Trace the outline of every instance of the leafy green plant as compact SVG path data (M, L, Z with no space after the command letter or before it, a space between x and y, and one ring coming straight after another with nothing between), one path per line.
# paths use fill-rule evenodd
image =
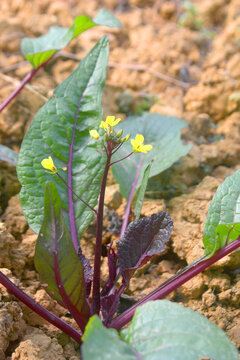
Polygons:
M41 36L38 38L23 38L21 42L21 49L24 56L31 64L33 68L26 76L19 85L0 106L0 114L19 93L24 87L36 74L43 67L50 61L57 52L65 48L69 43L73 39L90 28L97 26L107 26L111 28L121 27L121 22L111 13L105 9L101 9L95 18L92 20L87 16L83 15L76 17L71 26L68 28L54 26L50 27L50 31L45 35Z
M22 187L20 194L21 205L29 224L38 234L34 263L48 293L70 312L78 325L78 331L34 301L0 272L0 282L20 300L44 318L80 343L83 359L106 359L114 356L118 359L193 359L204 357L238 360L237 350L222 331L198 314L166 301L158 301L214 263L240 246L238 207L239 190L235 184L239 183L240 172L235 173L220 186L209 208L204 234L205 255L185 268L121 314L116 316L122 295L135 271L153 257L163 252L172 232L173 222L167 212L160 212L149 217L139 218L148 178L157 174L170 166L175 161L189 151L190 146L181 144L180 131L186 124L175 118L152 114L122 122L110 115L103 122L101 102L103 87L105 82L108 59L108 38L104 36L82 61L79 66L55 91L53 96L37 113L22 143L17 170ZM100 288L104 197L108 172L111 167L118 181L122 192L128 200L120 238L117 248L110 244L107 251L109 274L105 285ZM94 215L97 223L94 259L93 263L85 256L81 244L81 237ZM136 219L128 225L132 198L136 199L135 211ZM118 331L133 319L130 326L118 335ZM221 213L226 208L227 217Z
M85 360L90 360L94 358L100 359L106 359L106 353L113 358L117 360L126 359L157 359L162 360L169 359L173 360L182 359L187 360L203 358L207 355L208 358L217 359L237 359L237 355L236 351L229 340L225 336L224 332L198 313L165 300L148 303L138 308L129 327L123 330L119 334L112 329L105 329L98 317L92 317L87 326L83 339L82 353Z
M196 4L189 0L184 0L183 3L183 12L180 16L178 22L179 25L181 26L190 28L192 30L199 31L205 37L209 39L213 39L216 35L216 31L215 30L207 29L204 27L204 17L200 10L198 8Z
M187 26L194 30L201 30L203 26L203 20L202 16L197 7L196 4L192 3L190 0L187 0L183 1L183 7L184 11L182 15L180 17L178 23L182 26Z

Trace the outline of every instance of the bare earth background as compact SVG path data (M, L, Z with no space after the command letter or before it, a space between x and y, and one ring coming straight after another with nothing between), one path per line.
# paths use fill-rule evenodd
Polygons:
M0 142L18 151L24 135L34 115L52 93L54 88L74 70L82 58L104 33L110 35L110 63L103 103L105 114L119 114L124 120L126 112L138 111L145 106L151 111L176 116L185 120L190 126L183 134L184 139L194 143L191 152L172 167L152 181L141 215L148 216L155 212L167 209L174 220L174 230L166 252L136 273L127 291L127 295L138 297L148 293L183 267L203 254L202 234L208 206L218 186L225 178L240 167L240 100L228 98L240 90L240 0L193 0L198 8L202 24L198 31L194 23L187 21L184 27L179 26L179 18L183 11L182 2L177 0L125 0L89 1L25 0L0 0L0 101L4 100L31 68L20 53L20 41L23 36L35 37L45 34L52 25L69 26L77 15L86 14L93 18L101 7L114 12L123 23L123 29L93 28L73 41L62 54L51 61L31 82L16 99L0 116ZM33 265L34 246L37 236L29 229L22 212L17 194L20 188L14 167L0 161L0 268L11 279L42 305L76 326L65 310L55 303L42 289ZM17 301L0 285L0 360L79 360L78 345ZM240 349L240 252L236 251L167 297L200 312L225 331L236 346ZM118 186L110 175L107 190L104 226L104 244L119 238L113 234L113 229L117 230L124 211L125 202L120 195ZM93 222L82 241L86 253L92 259L95 224ZM103 257L103 278L107 268L106 257ZM168 81L162 78L167 75Z

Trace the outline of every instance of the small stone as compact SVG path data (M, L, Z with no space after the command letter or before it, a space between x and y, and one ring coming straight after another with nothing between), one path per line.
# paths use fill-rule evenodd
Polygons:
M205 288L205 285L204 280L202 274L199 274L190 280L185 283L181 286L180 291L186 296L192 299L196 299L200 297L203 292Z
M142 207L141 214L142 215L146 217L150 217L152 214L167 210L166 209L166 204L164 199L153 199L149 200L145 200Z
M119 185L118 184L114 184L114 185L107 186L106 190L105 199L105 205L110 209L117 210L120 206L122 202L123 197L122 196L119 189Z
M202 298L203 304L208 307L212 306L216 301L216 297L210 288L209 290L207 290L204 294L203 292Z

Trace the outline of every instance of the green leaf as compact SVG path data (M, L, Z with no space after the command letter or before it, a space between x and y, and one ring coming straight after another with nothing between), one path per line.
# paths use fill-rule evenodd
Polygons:
M83 341L82 350L83 360L91 360L95 359L102 360L124 360L136 360L137 358L134 353L130 346L120 339L118 332L114 329L108 329L105 327L97 316L93 316L89 321L85 330L83 337Z
M121 28L122 26L121 22L115 17L112 13L105 9L101 9L97 15L93 20L94 23L98 25L105 26L107 26L111 28Z
M149 164L145 169L143 176L142 182L140 186L140 188L138 192L135 207L135 211L134 209L135 215L135 221L139 220L144 199L145 192L147 187L148 180L150 172L151 164Z
M229 359L233 360L238 359L238 354L237 350L229 340L223 331L204 317L198 313L174 303L164 300L147 303L136 310L134 317L129 327L123 335L125 341L132 346L142 356L144 360L150 360L154 359L163 360L169 359L174 360L195 360L201 357L208 357L213 359L222 360Z
M240 178L240 169L232 175L226 178L224 182L219 186L209 206L203 234L203 243L207 253L212 255L219 249L232 242L238 238L240 234L239 232L240 228L240 192L239 188Z
M198 313L174 303L164 300L149 302L137 308L130 327L121 331L121 339L113 329L106 329L96 317L92 318L89 322L83 337L84 343L82 347L83 359L85 360L100 359L109 359L120 360L124 359L165 360L196 360L205 357L218 360L238 360L238 354L237 350L222 330Z
M69 42L76 37L85 31L93 27L101 25L111 27L121 27L121 23L112 13L105 9L101 9L97 16L92 20L88 16L82 15L75 18L72 25L68 28L58 27L54 26L50 28L49 32L47 34L37 38L24 38L21 43L21 48L22 52L27 60L32 64L34 68L37 68L48 60L52 56L58 51L66 47Z
M5 146L0 144L0 160L5 161L12 164L12 165L17 166L18 157L18 153L11 149Z
M48 181L54 182L60 195L65 220L70 229L71 236L76 247L82 231L90 224L94 212L77 199L58 176L47 173L40 164L42 160L51 156L60 174L77 195L82 197L93 208L97 203L100 190L100 185L105 164L106 158L105 154L100 143L89 137L89 129L98 127L102 118L102 109L101 102L103 88L105 81L108 58L108 38L104 36L82 61L76 70L61 84L57 87L52 98L42 107L36 115L23 141L19 156L17 172L22 188L20 194L20 200L25 216L33 230L38 233L43 219L43 207L44 189ZM67 172L61 169L67 167Z
M137 167L142 155L143 160L137 185L138 189L141 185L146 167L152 161L149 178L155 176L168 168L181 157L187 154L191 148L191 145L184 145L181 140L180 135L180 130L186 126L186 123L174 117L158 114L148 114L140 117L129 117L123 122L119 124L118 129L123 129L125 134L130 133L133 139L138 133L143 135L145 139L144 143L153 145L153 149L146 154L141 154L135 153L128 158L113 165L113 175L120 186L120 190L123 196L128 199L131 188L136 172ZM118 160L126 156L132 151L132 147L129 141L122 146L117 152L113 160L114 161Z
M83 313L88 317L88 307L85 298L85 292L84 271L83 266L74 248L68 228L66 227L61 208L61 201L54 183L51 182L46 185L45 191L44 208L44 219L37 241L34 261L36 269L40 276L40 280L47 285L46 290L56 299L67 307L75 319L81 320L86 323L86 318Z

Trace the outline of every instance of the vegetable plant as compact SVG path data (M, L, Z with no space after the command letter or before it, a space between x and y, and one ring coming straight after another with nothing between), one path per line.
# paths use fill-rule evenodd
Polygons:
M30 226L38 234L34 262L45 289L56 301L68 310L78 325L78 331L37 303L8 279L4 274L0 273L0 281L11 293L37 313L81 344L80 350L84 359L139 359L195 359L205 357L216 359L238 359L237 350L221 330L197 313L173 303L161 299L214 263L240 246L239 187L240 170L227 179L217 191L210 205L203 236L205 254L122 313L118 314L121 297L136 270L155 256L163 252L172 232L173 222L166 210L140 219L141 209L148 178L164 170L189 151L190 146L182 144L179 131L186 125L182 120L157 114L145 115L139 118L133 117L124 122L112 115L102 118L101 100L108 62L108 39L105 35L81 62L77 69L55 89L54 94L36 115L23 141L18 159L17 173L22 186L20 197L22 208ZM108 268L108 280L101 288L101 271L103 212L107 177L110 167L120 185L120 189L127 202L120 238L117 244L110 243L107 250ZM87 258L81 245L82 234L92 221L93 217L97 219L94 261ZM135 219L129 225L130 205L135 205ZM131 321L130 327L121 330Z
M47 34L37 38L23 38L21 42L21 51L25 58L32 65L32 69L20 83L18 87L0 104L0 114L22 90L26 84L30 82L33 77L46 65L62 50L75 38L87 30L97 26L106 26L112 28L117 28L121 27L121 23L112 13L105 9L101 9L95 18L92 21L87 15L81 15L75 18L71 26L67 28L56 26L52 26ZM16 166L17 162L17 153L5 146L0 144L0 160L6 161Z
M36 74L43 67L55 56L57 52L65 48L70 42L72 40L85 31L96 26L107 26L111 28L117 27L121 27L121 22L111 13L105 9L101 9L97 15L93 20L85 15L81 15L75 18L71 26L67 28L56 26L52 26L47 34L37 38L23 38L21 42L21 50L26 60L29 61L33 68L26 76L19 85L0 106L0 114L7 106L17 95L23 88Z

